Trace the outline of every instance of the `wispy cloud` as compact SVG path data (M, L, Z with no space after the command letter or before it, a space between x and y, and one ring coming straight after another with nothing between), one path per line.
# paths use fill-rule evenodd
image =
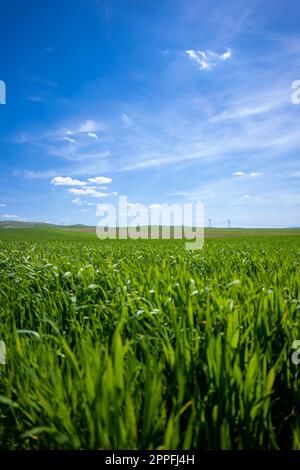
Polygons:
M102 185L103 184L108 184L112 182L112 178L101 176L95 176L97 177L89 178L88 180L89 182L98 184Z
M246 173L242 171L235 171L234 173L233 171L233 176L242 176L242 177L247 176L254 177L259 176L262 174L258 172L254 172Z
M209 50L204 51L191 49L192 50L186 50L185 52L191 60L195 61L198 65L200 70L210 70L216 66L220 62L226 61L231 58L232 54L232 50L228 49L224 52L220 54L214 52Z
M107 193L103 193L98 191L94 188L87 188L79 189L75 188L71 188L67 190L70 194L72 194L80 196L89 196L97 198L103 198L108 196L108 194Z
M292 107L290 103L289 89L285 90L283 84L277 82L271 91L269 84L262 85L259 93L254 85L246 93L243 87L235 89L224 102L222 94L214 96L207 105L208 100L204 97L199 98L193 91L186 95L184 101L178 99L169 104L168 111L156 113L152 120L149 116L145 117L134 110L145 132L128 136L126 142L119 144L123 157L128 156L127 161L120 160L125 171L153 169L172 164L178 167L203 164L210 165L214 162L229 161L236 165L243 158L248 168L255 165L261 167L268 165L269 159L279 159L300 147L300 137L296 106ZM248 113L240 111L246 107L252 111ZM219 112L225 107L229 109L225 119L225 111ZM156 122L160 125L159 132Z
M124 125L128 127L131 127L133 125L133 121L132 120L128 115L124 113L124 114L121 115L121 120Z
M75 122L65 123L59 128L49 132L45 135L56 137L69 136L74 136L84 134L90 137L97 137L96 132L100 132L104 130L105 126L103 122L99 120L91 119L87 119L85 120L79 120L79 122Z
M42 171L24 170L24 177L30 179L39 179L53 177L56 175L57 175L58 171L55 169L53 169Z
M289 106L289 91L286 87L283 88L282 84L275 83L271 88L271 86L260 88L258 92L255 88L251 93L245 93L244 96L233 96L233 99L226 103L225 108L221 112L216 114L210 118L210 123L219 123L227 121L238 121L250 118L258 118L272 112L279 111L283 108Z
M28 132L23 132L12 140L19 144L26 144L40 149L44 154L72 161L86 161L96 159L106 158L110 155L110 151L105 146L107 139L104 137L100 137L94 131L103 132L104 127L102 122L91 119L79 121L77 124L64 122L62 126L54 128L49 130L32 133Z
M32 102L37 103L43 103L45 102L44 98L43 98L39 95L29 95L27 99Z
M86 182L71 178L72 177L65 177L57 176L53 178L50 183L51 184L55 186L84 186L88 184Z
M64 140L71 143L75 143L77 142L76 139L66 136L64 136L63 139Z
M102 127L99 123L92 119L89 119L79 125L79 126L75 131L71 131L69 132L76 133L93 133L102 128Z
M42 85L49 87L55 88L59 86L59 85L56 81L52 80L49 80L42 77L23 74L23 77L27 80L35 84Z

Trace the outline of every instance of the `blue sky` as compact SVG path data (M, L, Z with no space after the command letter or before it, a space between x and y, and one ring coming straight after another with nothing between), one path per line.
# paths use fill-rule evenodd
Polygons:
M21 1L12 0L2 5L0 37L0 79L6 83L6 104L0 107L0 220L16 219L69 224L74 223L97 224L96 205L116 202L118 195L126 195L131 203L155 204L203 201L205 208L205 219L211 218L214 226L225 226L230 218L233 226L300 226L300 163L300 106L292 103L292 82L300 79L300 1L296 1L146 0L65 0Z

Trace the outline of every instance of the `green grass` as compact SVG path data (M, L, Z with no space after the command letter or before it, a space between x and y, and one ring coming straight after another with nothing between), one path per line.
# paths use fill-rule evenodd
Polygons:
M96 237L94 233L82 232L75 230L70 230L63 228L44 228L41 227L37 228L28 228L6 229L0 229L0 241L38 241L36 242L45 241L57 241L62 240L69 241L76 240L81 241L90 240L97 241Z
M157 241L96 240L93 234L43 230L20 229L0 231L0 338L6 342L8 364L0 367L0 449L147 449L160 448L267 449L300 448L300 388L299 367L291 362L293 340L300 339L300 303L299 286L300 237L294 236L216 238L207 240L203 250L195 252L186 251L181 240Z
M12 241L41 241L64 240L83 241L90 240L97 241L96 232L96 227L64 226L60 226L38 225L34 227L26 227L21 226L16 228L1 228L1 221L0 224L0 240ZM300 237L300 228L278 229L252 229L234 228L230 229L218 228L205 228L205 237L208 238L257 237L276 237L281 236L296 237ZM182 228L176 227L175 232L180 232L180 237L182 232ZM162 230L170 233L169 227Z

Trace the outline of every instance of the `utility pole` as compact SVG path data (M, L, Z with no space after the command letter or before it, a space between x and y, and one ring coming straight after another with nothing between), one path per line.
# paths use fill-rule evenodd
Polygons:
M212 228L212 220L210 217L208 220L209 224L209 228Z

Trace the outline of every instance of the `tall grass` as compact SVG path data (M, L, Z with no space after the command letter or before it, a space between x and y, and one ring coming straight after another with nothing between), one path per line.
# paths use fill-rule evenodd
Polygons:
M208 240L203 251L187 252L182 241L33 241L0 241L0 339L6 342L7 364L0 367L0 447L14 449L175 449L179 448L246 449L300 448L300 390L299 367L291 362L293 340L300 339L299 261L300 257L299 238L257 238Z

